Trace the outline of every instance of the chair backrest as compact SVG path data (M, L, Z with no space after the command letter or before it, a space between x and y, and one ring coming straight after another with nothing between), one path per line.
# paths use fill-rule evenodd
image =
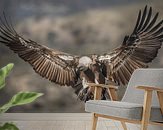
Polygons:
M144 98L144 91L139 89L136 89L137 86L147 86L163 88L163 68L154 68L156 69L151 68L148 68L144 69L139 69L135 70L133 74L132 75L127 87L126 91L122 100L122 101L136 103L143 104ZM152 102L152 106L159 106L158 98L156 92L153 95Z

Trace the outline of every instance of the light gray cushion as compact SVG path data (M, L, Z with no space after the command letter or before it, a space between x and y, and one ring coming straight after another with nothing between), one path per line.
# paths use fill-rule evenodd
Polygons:
M142 104L131 103L125 102L112 101L100 100L89 100L91 101L87 101L85 105L85 109L87 112L91 112L95 113L100 114L111 116L124 118L127 119L137 120L141 120L143 107ZM151 117L151 121L162 122L163 122L163 117L161 113L160 108L152 108Z
M123 98L122 101L127 102L142 104L143 104L144 100L144 91L136 88L138 86L142 86L155 87L162 88L163 90L163 68L142 68L140 69L136 69L132 75L128 84L127 89ZM152 96L152 106L156 106L160 107L158 100L158 98L156 94L156 92L154 92Z

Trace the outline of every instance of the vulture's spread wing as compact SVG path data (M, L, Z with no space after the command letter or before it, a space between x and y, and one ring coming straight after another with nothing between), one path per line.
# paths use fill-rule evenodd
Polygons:
M134 70L138 68L142 68L147 67L147 63L150 62L157 56L158 50L161 46L163 41L163 20L159 21L161 22L156 22L158 17L158 13L156 13L152 18L152 8L150 7L148 11L147 6L146 6L142 14L141 10L140 9L137 20L136 25L133 32L130 36L126 36L121 46L113 51L112 53L104 54L106 55L99 56L99 61L100 60L104 61L107 65L108 69L108 77L110 78L119 84L123 85L127 84Z
M1 20L0 33L1 43L3 43L16 53L17 53L19 57L20 57L31 65L35 71L43 77L48 79L51 81L61 85L65 85L70 86L68 85L73 85L76 79L76 75L75 68L78 62L78 57L73 56L69 54L54 50L47 47L39 44L31 40L27 40L22 37L14 30L12 26L8 24L7 20L5 18L5 21Z

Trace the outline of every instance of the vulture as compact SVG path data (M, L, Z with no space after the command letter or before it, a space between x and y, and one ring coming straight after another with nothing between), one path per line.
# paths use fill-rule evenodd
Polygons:
M147 68L149 63L157 56L158 51L161 47L163 40L163 20L158 21L158 14L160 13L153 14L152 7L145 6L145 8L139 11L135 26L131 34L125 36L123 42L117 48L110 52L106 52L100 55L96 54L80 56L76 55L69 54L61 51L49 48L34 41L29 39L24 38L16 32L12 25L8 21L4 14L2 19L1 17L0 32L0 43L5 45L15 52L18 56L31 65L36 73L45 78L53 82L62 86L71 86L74 90L78 97L82 101L86 101L92 99L94 91L92 88L87 85L88 83L105 84L109 82L114 83L120 86L125 86L128 82L131 76L135 69L140 68ZM106 89L103 89L102 92L101 99L108 99L108 94Z

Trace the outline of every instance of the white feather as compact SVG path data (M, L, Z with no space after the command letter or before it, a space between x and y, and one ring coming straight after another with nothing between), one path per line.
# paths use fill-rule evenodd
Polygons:
M86 77L83 77L82 84L84 88L85 88L89 87L87 83L88 83L85 78Z
M84 56L80 58L79 61L79 65L83 65L87 67L92 63L92 59L90 57Z
M69 61L73 60L73 57L68 55L59 55L57 56L64 60L71 60Z

